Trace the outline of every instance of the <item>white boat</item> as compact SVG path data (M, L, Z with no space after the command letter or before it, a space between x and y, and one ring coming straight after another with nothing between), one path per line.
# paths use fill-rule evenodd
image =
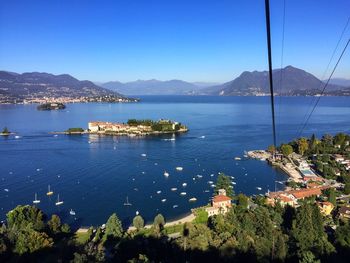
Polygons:
M183 167L176 167L177 172L178 171L182 171L183 169Z
M53 195L54 192L52 190L51 192L50 185L48 185L48 192L46 193L48 197L49 196Z
M4 190L5 192L9 192L9 189L5 188Z
M208 190L203 191L206 193L211 192Z
M194 202L198 200L194 197L192 198L191 199L190 197L189 202Z
M126 203L125 201L124 206L130 206L133 205L129 202L128 197L127 195L126 199Z
M144 153L140 155L143 157L146 157L148 155Z
M234 160L241 160L241 157L235 157Z
M211 187L214 188L215 186L215 184L212 184Z
M76 215L75 211L71 209L70 208L70 213L69 211L70 215L74 216L75 215Z
M61 205L65 202L59 200L59 195L58 193L57 202L54 204L57 206Z
M257 190L261 191L263 189L260 187L256 187Z
M236 182L230 182L234 185L236 185Z
M21 137L16 135L15 138L16 139L22 138Z
M139 211L136 211L136 215L139 215Z
M162 199L161 202L166 202L167 199Z
M187 186L187 183L183 183L182 186L185 187Z
M188 193L184 192L181 192L180 195L182 196L184 196Z
M159 194L161 193L161 192L160 190L155 193Z
M198 138L204 139L205 137L206 136L201 136Z
M55 133L54 137L58 137L57 133L56 135Z
M35 199L33 200L33 204L37 204L40 203L40 200L37 199L37 193L35 193Z
M171 191L177 191L177 188L171 188Z
M202 178L204 176L200 175L197 175L198 178Z
M173 208L177 208L179 206L177 205L173 205Z
M164 174L165 177L169 177L169 173L165 171Z
M208 181L208 184L213 184L213 181Z

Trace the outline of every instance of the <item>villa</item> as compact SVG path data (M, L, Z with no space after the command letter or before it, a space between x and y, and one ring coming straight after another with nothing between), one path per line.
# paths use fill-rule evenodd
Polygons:
M212 200L211 207L209 207L205 209L208 214L209 217L214 215L223 214L227 213L230 207L231 208L232 207L231 198L226 195L226 190L224 189L219 189L219 191L218 195L214 196Z
M330 215L334 208L334 205L332 203L325 201L327 202L318 202L317 204L322 214L328 216L326 215Z

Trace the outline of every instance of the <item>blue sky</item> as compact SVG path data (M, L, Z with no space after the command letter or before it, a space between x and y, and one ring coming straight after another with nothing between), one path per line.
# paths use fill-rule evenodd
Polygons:
M153 1L149 0L99 1L68 1L42 0L20 1L0 1L0 69L18 72L28 72L37 71L57 74L68 73L80 79L87 79L95 81L108 81L112 80L129 81L140 79L180 79L192 81L225 82L237 77L244 70L267 70L267 60L264 0L196 1ZM285 41L283 66L292 65L306 70L320 77L329 77L324 72L341 33L350 14L350 0L286 0ZM283 0L271 0L271 15L273 46L274 68L281 67L281 44L283 5ZM337 70L335 76L350 78L350 47ZM350 24L334 58L333 65L350 35Z

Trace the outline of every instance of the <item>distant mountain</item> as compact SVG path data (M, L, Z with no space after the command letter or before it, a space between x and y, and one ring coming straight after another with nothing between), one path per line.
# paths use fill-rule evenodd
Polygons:
M290 66L288 66L282 69L282 85L281 82L281 69L277 69L273 71L273 76L274 90L276 95L292 96L295 95L314 95L319 94L324 84L323 82L311 74L303 70ZM269 87L268 72L264 71L260 72L256 71L251 72L245 71L240 76L233 80L224 84L202 89L199 94L234 96L256 96L269 94ZM338 95L338 92L344 89L343 87L331 84L327 86L326 94L333 94L335 91Z
M152 79L150 80L139 80L131 82L123 83L116 81L109 82L102 84L102 87L115 91L117 91L126 95L191 95L197 93L202 87L198 85L180 80L159 81L159 80Z
M340 86L346 87L350 87L350 79L340 78L335 78L331 79L329 83ZM326 83L328 81L326 80L322 81Z
M67 74L57 75L36 72L19 74L5 71L0 71L0 97L4 97L19 98L23 99L27 98L58 97L90 97L111 96L124 97L120 94L96 85L90 81L85 80L81 81Z

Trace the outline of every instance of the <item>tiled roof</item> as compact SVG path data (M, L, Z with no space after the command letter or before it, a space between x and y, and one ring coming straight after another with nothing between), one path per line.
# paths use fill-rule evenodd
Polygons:
M227 197L229 196L221 195L217 195L213 197L213 202L217 203L218 202L231 201L231 198Z
M316 196L318 196L322 194L321 190L323 189L321 188L312 188L310 189L303 189L291 191L290 192L295 198L299 199L307 197Z

